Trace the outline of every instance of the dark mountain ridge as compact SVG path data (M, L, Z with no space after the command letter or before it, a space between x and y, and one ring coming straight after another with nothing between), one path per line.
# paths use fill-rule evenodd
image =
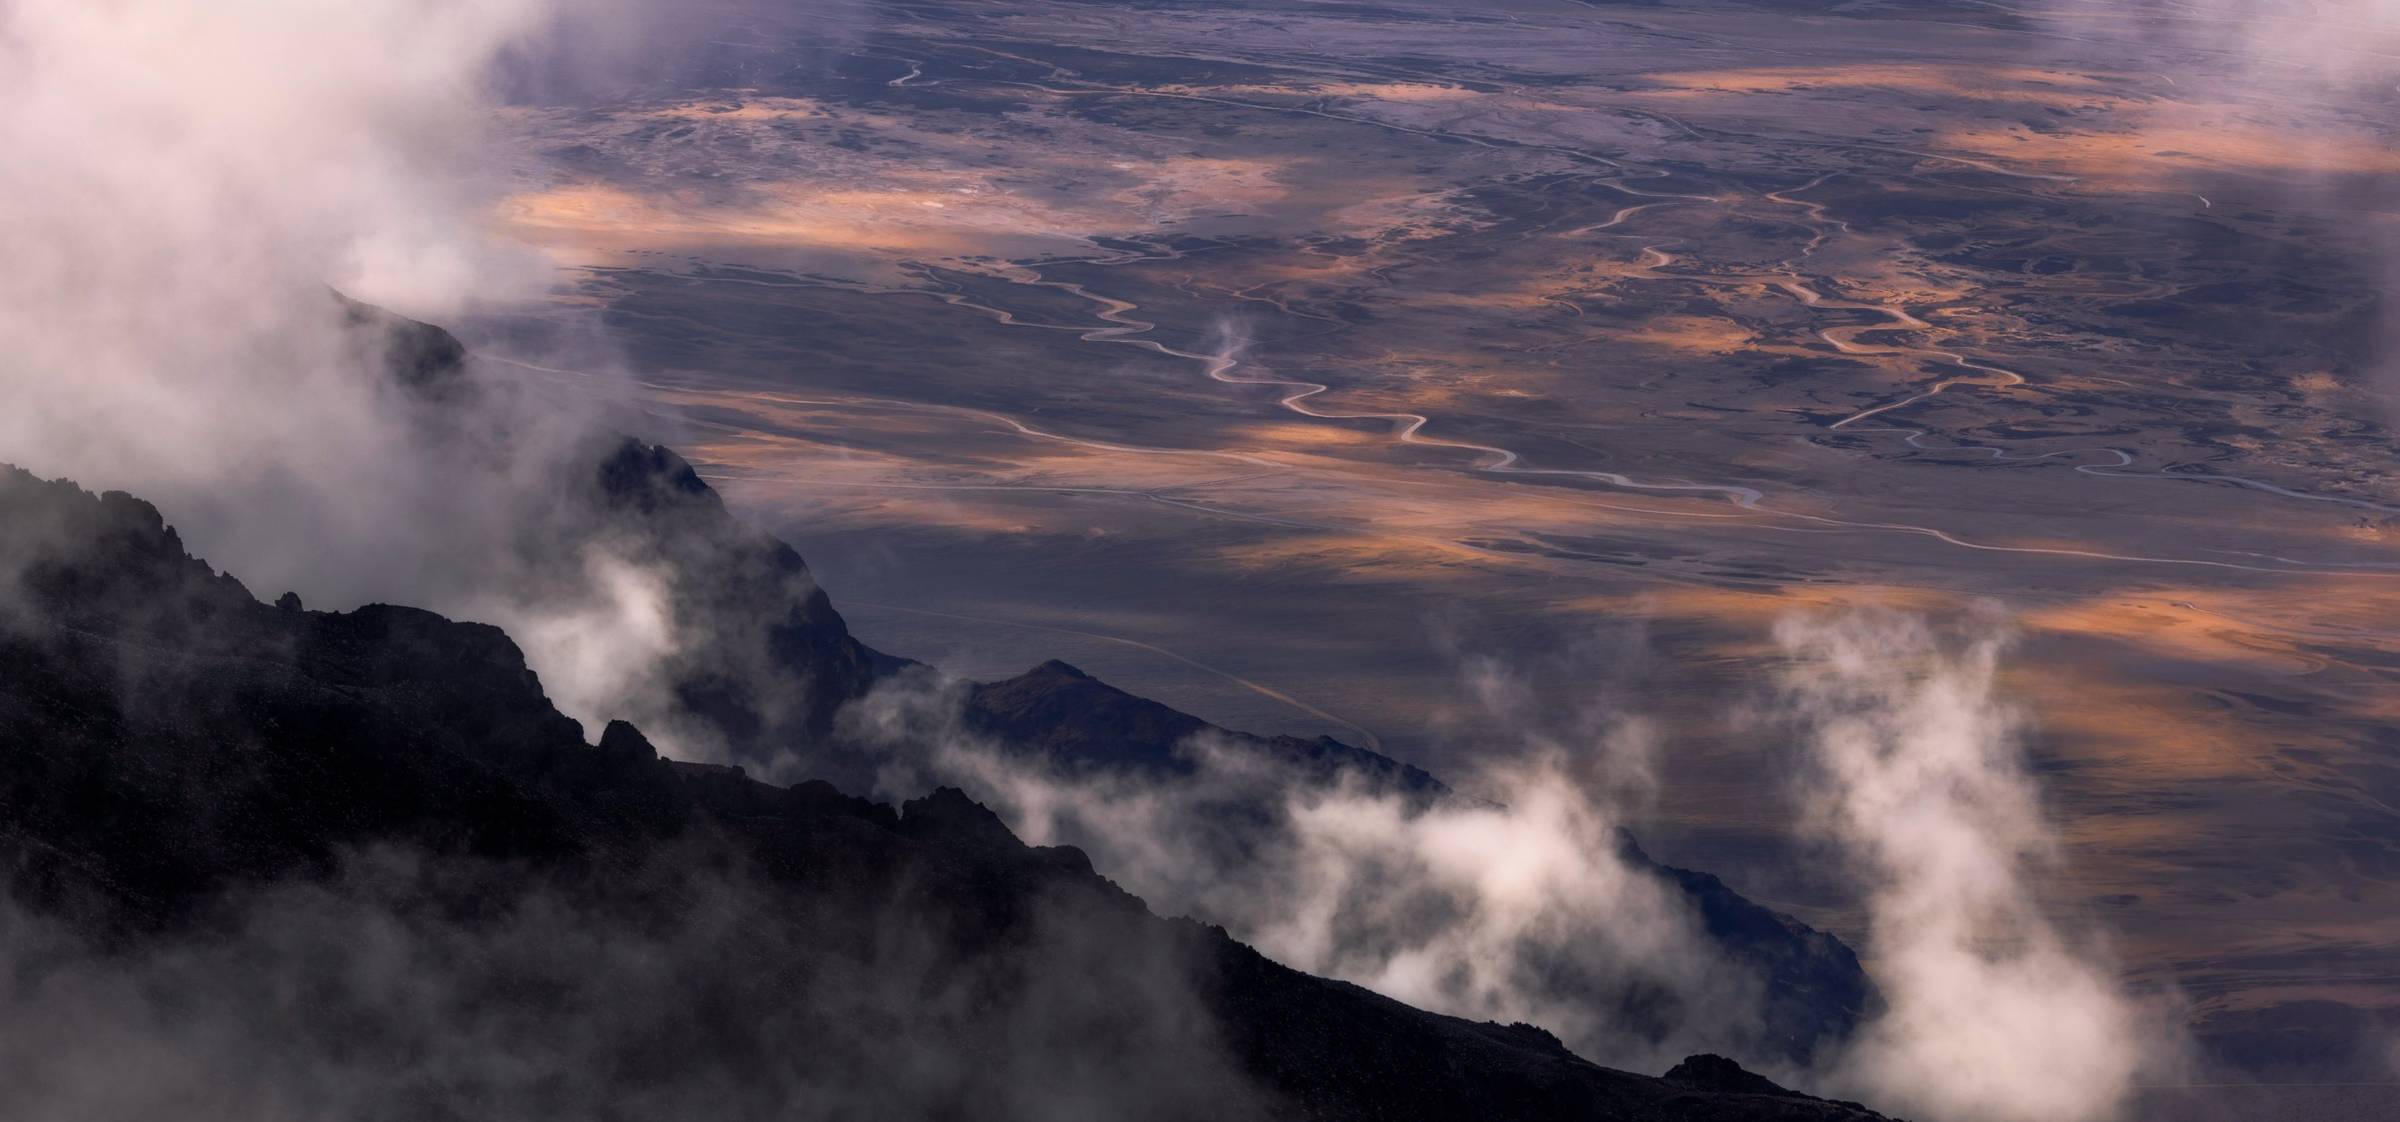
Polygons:
M1536 1028L1462 1022L1277 966L1209 926L1155 917L1071 849L1027 847L965 794L947 788L894 808L850 797L823 781L776 788L726 768L663 761L635 727L612 722L593 745L551 705L514 644L498 629L383 604L335 614L266 604L189 554L155 509L124 494L92 495L9 467L0 483L0 851L10 890L8 978L19 1007L38 1013L57 992L123 1015L92 1041L13 1034L0 1041L0 1067L43 1075L77 1047L238 1050L246 1065L205 1072L228 1117L273 1102L305 1114L381 1118L693 1116L1869 1119L1873 1113L1738 1079L1716 1060L1660 1080L1589 1065ZM36 1077L5 1082L0 1104L12 1116L111 1116L90 1086ZM104 1090L118 1104L180 1093L170 1070Z

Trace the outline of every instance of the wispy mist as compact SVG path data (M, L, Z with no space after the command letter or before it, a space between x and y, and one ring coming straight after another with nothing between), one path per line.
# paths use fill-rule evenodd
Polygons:
M477 231L476 114L481 78L499 51L538 27L539 4L252 3L202 8L173 3L18 0L0 11L0 140L13 154L0 173L9 204L0 227L11 265L0 282L0 343L12 408L0 428L8 455L36 468L107 484L172 490L165 500L227 484L326 496L312 515L333 519L341 505L371 506L407 434L361 369L375 357L346 326L326 287L425 313L448 311L521 265L488 251ZM227 561L288 567L274 541L259 549L226 534Z
M2111 1118L2139 1072L2174 1055L2173 1033L2126 993L2104 941L2061 926L2043 905L2040 877L2059 859L2056 836L2022 754L2019 713L1999 696L1995 674L2009 638L1994 620L1947 639L1921 618L1888 612L1784 619L1775 632L1789 660L1781 676L1786 715L1800 724L1810 771L1803 826L1845 858L1865 889L1869 960L1888 1005L1843 1060L1838 1077L1898 1111L1947 1120L2075 1122Z
M850 732L887 750L885 792L908 795L936 783L957 783L993 805L1029 842L1083 846L1100 869L1163 910L1217 923L1286 965L1359 983L1417 1006L1479 1019L1539 1024L1596 1061L1656 1071L1697 1050L1732 1052L1761 1067L1790 1070L1788 1023L1769 1023L1766 979L1710 938L1693 903L1630 846L1622 831L1626 808L1648 797L1650 736L1641 721L1587 719L1588 740L1530 732L1505 712L1487 712L1488 767L1449 779L1470 794L1439 797L1259 750L1255 742L1203 734L1179 748L1186 769L1172 774L1085 768L1014 751L961 724L961 685L924 673L888 683L849 712ZM1467 666L1469 696L1503 707L1522 698L1507 669L1488 659Z

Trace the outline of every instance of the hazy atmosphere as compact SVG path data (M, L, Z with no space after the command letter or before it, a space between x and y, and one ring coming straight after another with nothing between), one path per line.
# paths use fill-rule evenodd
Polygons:
M2400 4L2389 0L1707 0L1392 0L712 0L0 1L0 900L0 1115L25 1119L1452 1118L2021 1122L2389 1118L2400 1108Z

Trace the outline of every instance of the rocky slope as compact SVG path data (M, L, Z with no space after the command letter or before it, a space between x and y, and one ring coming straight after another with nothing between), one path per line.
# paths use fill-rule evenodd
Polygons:
M550 704L513 643L498 630L391 605L334 614L266 604L193 557L148 504L4 469L0 482L0 857L13 901L0 921L16 1025L72 1017L75 1032L0 1032L0 1114L20 1116L610 1117L1121 1117L1870 1119L1870 1111L1786 1093L1719 1060L1700 1059L1659 1080L1584 1063L1539 1029L1445 1018L1275 965L1212 928L1155 917L1072 850L1025 847L990 813L952 789L893 808L848 797L824 782L769 787L733 769L664 762L632 725L610 724L594 746Z

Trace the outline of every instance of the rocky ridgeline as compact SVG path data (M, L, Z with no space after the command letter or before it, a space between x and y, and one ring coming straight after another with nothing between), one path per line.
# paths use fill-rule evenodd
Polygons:
M1702 1078L1653 1079L1586 1064L1538 1029L1458 1021L1275 965L1210 926L1155 917L1071 849L1025 847L987 810L948 788L895 809L848 796L823 781L774 788L729 769L665 762L632 725L612 723L594 745L549 704L514 644L497 629L383 604L335 614L267 604L187 552L153 507L123 494L97 496L11 468L0 474L6 593L0 596L0 848L17 906L76 936L79 952L45 961L91 971L244 945L266 927L317 932L341 948L349 922L477 953L428 957L414 988L472 991L459 1032L491 1041L490 1026L576 1025L573 1070L396 1082L377 1110L390 1118L574 1110L582 1101L703 1102L724 1117L774 1116L815 1101L933 1116L1034 1116L1050 1095L1117 1105L1119 1116L1242 1115L1338 1118L1873 1118L1857 1108L1796 1096L1707 1067ZM394 1009L333 986L287 1011L308 1032L280 1042L279 1062L346 1071L421 1058ZM311 955L246 956L260 1001L289 987ZM527 915L571 915L578 937L524 946ZM546 1035L524 1042L534 1056L560 1047ZM594 955L594 938L639 951Z

